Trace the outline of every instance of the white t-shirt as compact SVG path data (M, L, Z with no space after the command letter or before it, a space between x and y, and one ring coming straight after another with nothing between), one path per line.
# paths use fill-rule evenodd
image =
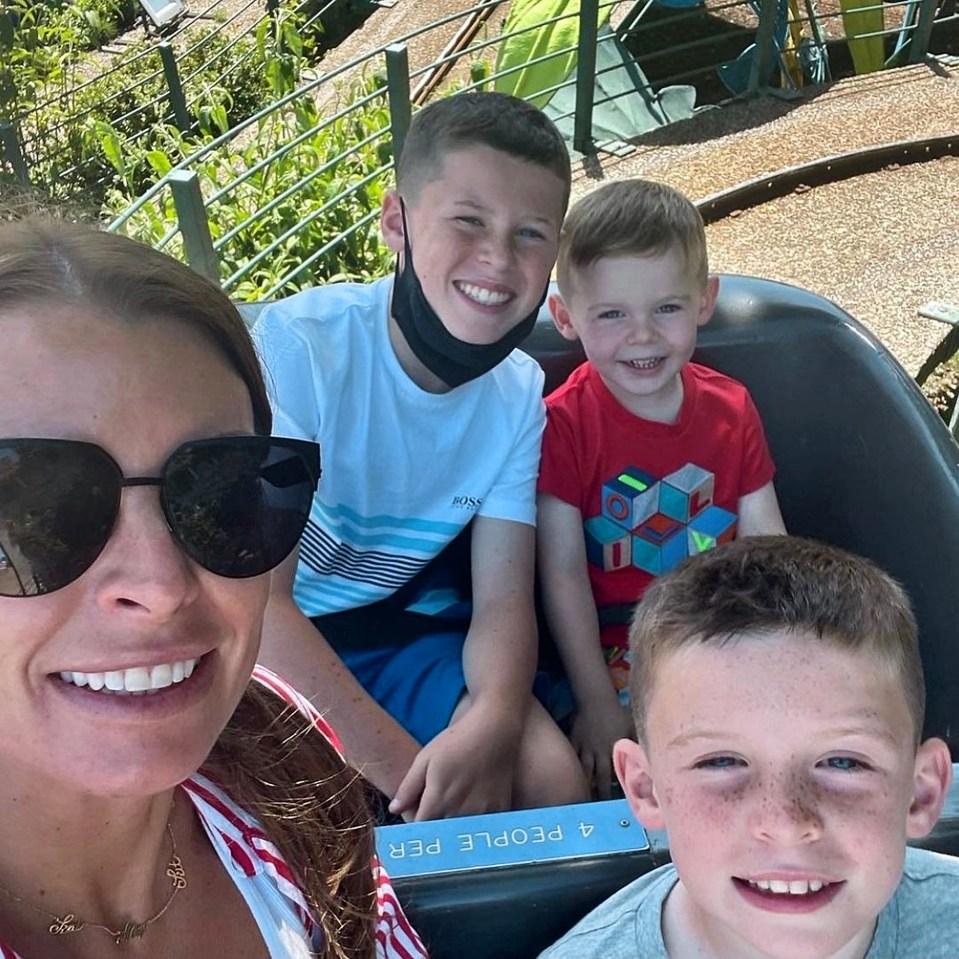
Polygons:
M535 489L544 416L542 397L543 374L536 362L518 349L487 374L443 394L424 392L403 372L388 338L388 311L393 278L387 277L370 284L333 284L296 294L265 309L253 330L274 406L274 433L320 442L323 473L301 544L294 594L299 607L311 617L367 605L391 595L442 550L476 515L535 524Z

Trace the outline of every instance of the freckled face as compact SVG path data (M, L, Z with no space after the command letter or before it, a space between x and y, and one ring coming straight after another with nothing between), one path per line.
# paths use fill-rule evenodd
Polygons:
M864 956L878 915L897 887L903 865L908 813L914 796L916 759L912 722L900 687L863 656L832 648L815 637L782 635L740 639L724 646L690 645L660 663L647 712L646 754L663 823L668 831L670 850L682 881L666 905L666 933L676 918L715 954L803 959Z

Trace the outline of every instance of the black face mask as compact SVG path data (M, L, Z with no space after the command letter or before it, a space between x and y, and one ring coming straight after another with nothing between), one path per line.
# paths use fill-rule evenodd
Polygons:
M534 327L539 311L548 293L547 285L535 309L497 341L490 344L471 344L454 337L446 328L427 300L414 268L407 224L403 207L405 266L401 272L397 257L391 304L392 315L416 358L431 372L452 389L482 375L495 367L504 359L527 337Z

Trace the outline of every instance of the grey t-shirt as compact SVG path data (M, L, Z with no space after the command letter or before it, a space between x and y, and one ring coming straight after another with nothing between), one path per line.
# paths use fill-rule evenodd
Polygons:
M911 848L906 853L904 874L895 894L879 915L874 938L865 959L955 959L959 954L959 859ZM669 959L661 928L662 906L678 878L674 865L667 864L641 877L602 903L561 939L541 954L540 959Z

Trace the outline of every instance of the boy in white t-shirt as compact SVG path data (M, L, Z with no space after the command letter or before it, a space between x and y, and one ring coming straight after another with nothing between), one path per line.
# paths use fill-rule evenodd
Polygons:
M953 774L948 746L939 738L922 739L925 694L915 621L903 589L872 563L825 544L790 536L748 537L693 557L648 587L632 625L631 694L638 741L620 740L613 751L616 773L636 817L649 829L666 829L672 863L643 876L599 906L543 955L543 959L953 959L959 940L959 859L905 846L930 832L939 817Z
M298 294L265 309L254 333L274 391L276 429L285 435L308 437L322 444L325 471L298 554L277 571L265 623L263 661L305 691L338 728L350 760L388 797L392 812L420 819L585 800L585 784L569 744L530 693L537 650L532 595L536 479L543 422L542 373L533 360L515 348L531 329L544 296L569 195L570 167L565 145L552 123L534 107L504 94L465 94L432 103L414 117L397 170L398 189L387 194L380 219L384 238L397 257L397 275L368 284L335 284ZM462 568L470 570L465 583L455 581ZM465 555L463 531L472 539Z

